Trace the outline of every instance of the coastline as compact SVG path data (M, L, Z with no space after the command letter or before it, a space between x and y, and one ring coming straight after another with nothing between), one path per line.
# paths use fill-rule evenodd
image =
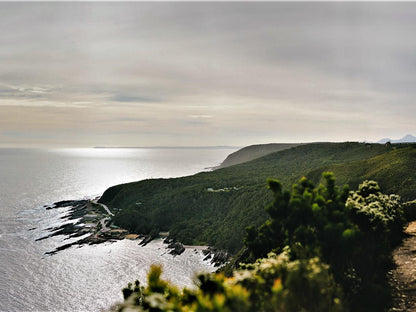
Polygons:
M53 204L44 206L45 209L50 209L69 208L68 212L61 218L63 222L60 226L45 229L49 234L35 240L37 241L60 235L66 235L67 239L80 237L80 239L70 243L59 246L53 250L45 253L47 255L52 255L58 252L74 246L101 244L108 241L113 241L122 239L129 234L126 230L110 226L112 213L108 209L101 204L95 203L96 198L91 199L73 200L60 201Z
M56 202L51 205L45 205L44 208L48 210L51 209L68 208L69 209L65 215L61 217L62 224L58 226L45 229L49 234L36 239L38 241L61 235L68 236L64 239L79 238L81 239L59 246L53 250L45 253L47 255L52 255L58 252L74 246L90 245L99 244L107 242L113 242L124 239L137 240L141 240L139 245L144 246L155 238L147 235L143 235L131 233L124 229L112 224L111 216L115 216L106 205L97 202L100 197L78 200L67 200Z
M61 217L62 224L57 226L44 229L48 234L36 239L37 242L43 240L60 235L68 236L64 239L80 238L79 239L57 247L53 250L44 253L47 255L53 255L74 246L93 245L109 242L114 242L125 239L139 241L138 245L143 247L155 239L161 239L165 246L166 252L174 256L179 256L186 250L190 249L203 254L203 261L206 261L217 267L223 266L230 260L231 256L227 251L218 249L214 247L201 245L196 246L192 245L184 245L180 242L169 237L169 232L161 232L156 236L147 235L132 233L113 224L111 218L115 214L104 204L98 203L99 197L95 197L90 199L74 200L65 200L42 206L47 210L52 209L67 208L68 210L65 215ZM33 230L34 228L28 229Z

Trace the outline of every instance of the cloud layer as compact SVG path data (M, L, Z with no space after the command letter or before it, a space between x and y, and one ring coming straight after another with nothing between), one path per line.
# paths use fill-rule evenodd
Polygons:
M416 69L416 3L253 3L145 3L139 2L117 3L46 3L0 3L0 146L63 146L218 145L247 145L252 143L360 140L376 140L382 137L399 137L414 132Z

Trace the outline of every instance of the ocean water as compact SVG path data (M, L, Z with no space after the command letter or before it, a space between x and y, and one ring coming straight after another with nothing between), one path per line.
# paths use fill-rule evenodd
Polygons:
M236 149L194 149L0 149L0 311L101 311L122 300L121 289L137 278L145 282L147 270L152 263L162 264L164 268L164 277L178 285L192 287L195 272L212 271L213 267L203 260L202 253L193 249L187 249L184 254L174 257L166 253L164 246L159 239L142 248L137 241L124 240L114 243L107 243L91 246L75 247L59 252L52 256L44 256L45 252L53 250L58 246L69 242L65 236L58 236L40 241L35 239L45 236L47 228L61 224L67 208L47 210L42 206L61 200L88 198L102 194L105 189L112 185L151 178L184 176L196 173L217 165Z

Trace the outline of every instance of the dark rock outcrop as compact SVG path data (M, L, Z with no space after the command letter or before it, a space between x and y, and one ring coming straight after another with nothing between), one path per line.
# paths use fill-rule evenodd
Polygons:
M141 246L145 246L154 239L153 238L151 235L145 235L141 242L138 244Z
M202 251L205 257L204 260L205 261L211 260L209 261L216 267L222 266L229 262L231 258L231 254L230 254L225 250L221 250L214 247L208 247L208 248Z
M182 243L175 241L169 244L167 248L171 249L171 251L169 253L173 255L178 255L182 254L185 250L185 248Z

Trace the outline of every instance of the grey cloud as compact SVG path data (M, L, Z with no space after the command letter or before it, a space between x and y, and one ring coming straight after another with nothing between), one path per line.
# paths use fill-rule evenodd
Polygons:
M166 136L179 135L183 135L183 133L179 132L162 131L157 131L139 130L131 130L127 131L115 131L103 132L102 135L142 135L140 136L147 135L161 135Z
M118 94L120 95L115 95L110 98L111 101L120 102L130 102L143 103L141 102L150 103L156 103L161 101L161 100L155 97L149 97L124 95Z
M211 123L208 122L203 120L186 120L182 122L184 124L182 125L191 126L205 126Z
M100 120L97 122L104 123L109 123L126 122L142 122L151 121L151 119L141 118L135 118L123 117L121 118L112 118L101 120Z
M363 115L362 123L375 125L370 112L374 110L382 125L394 106L395 120L407 125L415 109L411 108L416 92L416 43L413 39L416 28L416 3L374 3L350 2L322 3L254 2L232 3L153 3L133 2L113 3L73 2L49 3L0 3L0 68L0 82L28 88L22 91L1 87L0 98L30 100L24 105L32 105L41 100L50 103L71 103L97 109L101 115L114 114L116 108L123 108L123 112L116 115L114 133L122 134L129 118L140 121L130 116L141 116L142 110L157 123L168 119L173 133L183 133L181 127L208 121L199 119L184 120L182 116L224 115L209 121L226 134L230 122L238 128L244 128L243 122L253 116L257 116L250 126L259 139L268 130L262 121L272 117L282 123L293 115L301 116L306 128L320 123L319 114L309 114L314 110L335 119L346 128L357 120L356 115ZM284 123L288 133L299 127L294 121ZM354 135L363 135L357 130Z
M28 139L41 140L50 139L54 137L54 135L50 133L44 133L38 132L34 133L29 131L0 131L0 136L1 136L18 139Z
M0 94L2 98L17 99L41 99L45 96L41 93L34 92L30 90L25 91L13 90L7 89L9 90L0 90Z

